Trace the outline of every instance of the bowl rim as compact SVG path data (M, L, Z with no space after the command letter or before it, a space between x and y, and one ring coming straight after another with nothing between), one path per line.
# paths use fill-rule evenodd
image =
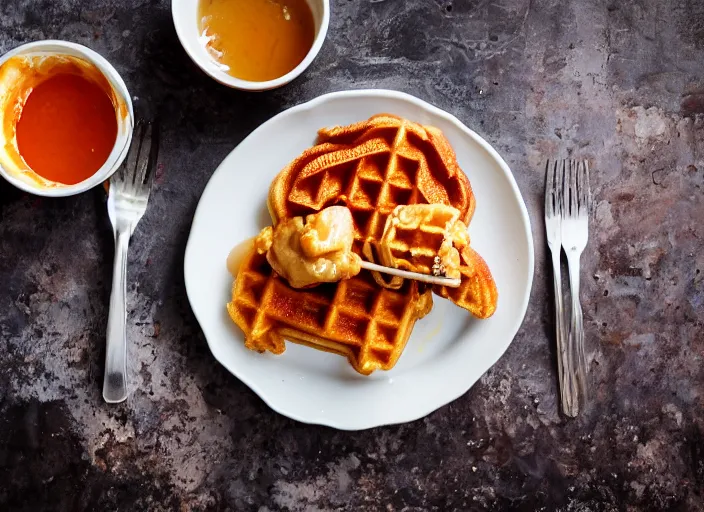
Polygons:
M210 61L206 62L199 56L191 52L188 45L183 42L188 40L184 32L183 24L188 22L181 15L177 14L177 7L184 2L188 2L192 0L172 0L171 5L172 18L178 39L189 58L206 74L218 82L229 87L246 91L264 91L274 89L287 84L297 78L307 69L317 56L326 38L330 19L330 0L322 0L323 9L321 22L312 45L305 57L295 68L280 77L265 81L250 81L237 78L213 67Z
M122 135L118 132L114 147L119 147L119 155L112 166L106 166L107 162L90 177L76 184L53 187L47 187L35 186L7 171L4 167L0 164L0 175L11 184L21 190L35 195L47 197L64 197L79 194L96 186L108 179L121 165L126 155L130 145L134 126L134 112L130 94L123 79L109 61L95 51L83 45L69 41L49 39L31 42L20 45L0 56L0 66L13 57L34 52L39 53L43 52L60 54L62 49L71 50L95 66L105 77L112 86L115 93L120 95L127 106L126 127L126 133Z

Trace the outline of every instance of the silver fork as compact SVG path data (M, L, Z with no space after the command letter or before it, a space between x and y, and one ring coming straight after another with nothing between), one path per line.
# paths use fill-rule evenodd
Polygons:
M568 344L563 303L561 268L562 232L563 197L563 177L566 165L566 161L548 160L546 167L545 202L545 221L547 240L552 258L555 307L558 377L562 408L565 415L573 417L577 415L577 401L572 360Z
M109 403L118 403L127 399L126 370L126 282L127 260L129 241L137 224L145 213L153 179L158 147L158 137L151 123L139 121L135 126L132 142L124 164L110 179L107 207L114 234L115 248L112 287L110 299L107 334L106 360L103 387L103 399Z
M587 399L587 372L584 345L584 334L582 308L580 302L580 257L588 241L588 220L591 198L589 183L589 168L587 160L579 161L571 160L567 163L563 186L564 204L561 229L562 233L562 245L567 257L571 295L572 308L568 346L572 352L571 356L574 363L574 376L579 394L579 399L583 404ZM576 409L580 408L577 402Z

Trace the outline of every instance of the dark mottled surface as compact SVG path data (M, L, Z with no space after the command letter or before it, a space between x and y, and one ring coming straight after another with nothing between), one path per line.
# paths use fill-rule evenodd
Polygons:
M38 199L0 184L0 510L574 510L704 510L704 8L702 0L455 0L333 0L330 34L317 60L305 75L282 90L256 95L228 90L198 72L177 42L167 1L3 0L0 4L0 52L35 39L60 38L83 43L107 57L122 74L133 94L158 107L164 129L160 171L149 211L136 230L130 257L129 291L133 394L127 403L110 408L101 401L102 359L113 248L100 190L61 200ZM300 424L276 414L213 359L187 302L182 275L183 250L197 199L217 164L252 129L279 111L328 91L366 87L396 88L416 95L452 112L495 145L513 169L531 214L536 245L536 273L531 305L522 329L503 358L466 395L422 420L404 425L353 433ZM573 152L593 160L596 205L591 240L584 258L584 306L594 403L578 420L567 420L558 414L550 319L549 273L542 233L542 161L548 154Z

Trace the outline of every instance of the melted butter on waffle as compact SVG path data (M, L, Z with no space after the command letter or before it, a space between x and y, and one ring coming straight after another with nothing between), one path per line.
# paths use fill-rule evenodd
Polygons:
M354 232L352 218L348 209L340 206L333 206L325 209L318 213L308 215L305 220L301 217L283 219L275 226L266 228L256 237L255 244L258 254L266 254L267 260L274 270L294 288L304 288L327 282L334 282L353 277L360 272L361 257L352 252Z

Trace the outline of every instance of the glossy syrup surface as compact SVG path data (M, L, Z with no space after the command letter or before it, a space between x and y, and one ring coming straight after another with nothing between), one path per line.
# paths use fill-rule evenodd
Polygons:
M305 57L313 44L315 33L313 16L306 0L199 0L199 23L200 33L209 53L228 73L237 78L250 81L265 81L279 78L294 69Z

